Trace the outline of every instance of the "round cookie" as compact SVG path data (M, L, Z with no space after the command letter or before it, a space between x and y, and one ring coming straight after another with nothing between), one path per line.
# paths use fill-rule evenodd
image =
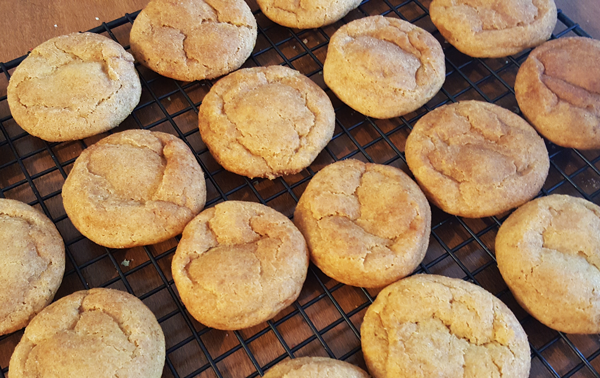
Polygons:
M405 153L408 166L430 201L447 213L470 218L478 218L496 215L523 204L538 194L548 174L549 168L549 158L544 142L527 122L510 111L492 104L476 101L465 101L440 107L422 117L414 127L406 142Z
M113 248L125 248L158 243L169 239L181 233L188 222L201 211L205 203L206 191L203 173L193 154L184 142L169 134L144 130L128 130L108 136L83 151L76 161L63 186L62 193L65 210L73 225L85 236L97 244Z
M251 327L270 319L297 299L306 277L308 266L308 254L304 238L289 219L282 214L264 205L249 202L226 201L202 212L186 226L172 262L172 274L180 296L190 314L204 325L221 330L233 330Z
M374 288L383 287L412 273L424 258L428 245L431 226L431 214L429 204L418 186L402 171L394 167L376 164L366 164L356 160L343 160L325 167L315 175L300 198L294 214L294 222L306 238L313 263L327 275L342 283L355 286Z
M241 66L251 54L257 39L257 26L256 21L249 7L244 0L152 0L138 15L131 30L130 39L131 50L137 61L154 71L164 76L178 80L190 81L215 78L235 70Z
M559 146L583 149L600 149L600 68L598 64L600 57L600 41L581 37L571 37L549 41L535 49L521 66L517 75L515 85L516 99L523 113L543 136Z
M371 117L384 119L403 115L412 112L426 103L440 90L445 79L445 70L444 53L438 41L426 31L403 20L379 16L372 16L353 21L339 28L331 38L329 44L323 72L325 82L342 101L357 111Z
M34 377L137 377L158 378L162 374L165 358L165 342L162 330L153 313L137 298L127 293L116 290L99 288L74 293L59 300L46 308L34 318L26 329L10 360L10 378Z
M17 67L10 80L7 90L7 97L11 113L17 123L30 134L45 140L55 142L81 139L101 133L118 126L133 110L140 100L141 92L141 84L133 63L135 59L115 41L94 33L76 33L57 37L43 43L31 51L30 55Z
M496 254L499 270L514 296L524 309L541 322L551 328L565 333L592 334L600 332L600 300L597 295L600 291L600 207L584 199L563 195L552 195L534 200L517 209L501 226L496 238Z
M349 363L329 358L319 357L303 357L290 360L286 360L277 364L268 370L263 378L319 378L323 377L332 378L370 378L368 374L363 370Z
M309 166L332 138L335 125L335 113L330 100L323 90L308 78L297 71L280 66L250 68L239 70L218 81L204 98L199 110L199 129L203 140L216 160L226 169L232 172L249 177L265 177L272 179L282 175L294 174Z
M65 268L65 251L63 241L54 224L44 215L29 205L18 201L7 199L0 199L0 243L3 247L0 253L0 300L0 335L11 333L26 326L33 317L51 302L61 283Z
M483 58L494 57L504 57L518 53L523 50L539 45L549 39L557 21L557 10L554 0L432 0L429 10L432 21L445 39L460 51L470 56Z
M491 377L524 378L529 377L530 365L530 352L527 336L518 321L506 305L494 296L480 287L462 280L434 275L415 275L392 284L379 293L375 301L367 310L361 328L362 348L366 364L373 378L404 377Z
M359 6L362 0L316 0L302 1L301 7L296 3L283 0L257 0L257 3L264 14L270 19L276 23L286 27L304 29L316 28L334 23L344 17L352 10Z

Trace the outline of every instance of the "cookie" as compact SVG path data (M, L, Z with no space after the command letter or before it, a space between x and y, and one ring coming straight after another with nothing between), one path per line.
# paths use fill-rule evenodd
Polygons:
M404 172L394 167L376 164L366 164L356 160L344 160L325 167L315 175L300 198L294 214L294 222L306 238L312 260L326 275L348 285L373 288L383 287L413 272L424 257L428 246L431 226L431 214L429 204L418 186Z
M233 330L251 327L270 319L297 299L307 274L308 264L308 255L304 238L289 219L282 214L264 205L249 202L227 201L205 210L186 226L172 262L173 278L182 300L190 314L204 325L221 330Z
M430 100L440 90L445 79L445 70L444 53L438 41L426 31L408 22L398 19L379 16L372 16L353 21L339 28L330 39L323 71L325 82L342 101L355 110L367 116L384 119L407 114L419 108Z
M133 63L133 57L117 43L110 39L94 33L75 33L51 39L36 47L14 72L7 87L7 96L11 114L20 127L32 135L47 141L57 142L81 139L107 131L119 125L133 110L140 100L141 92L141 84Z
M190 81L215 78L235 70L241 66L251 54L257 39L257 24L252 12L244 0L152 0L138 15L131 30L130 39L131 50L137 61L161 75L178 80Z
M107 137L83 151L76 161L63 186L62 193L65 210L73 225L85 236L97 244L113 248L125 248L158 243L169 239L181 233L188 222L201 211L205 203L206 191L203 173L193 154L184 142L169 134L144 130L127 130Z
M326 145L332 137L335 125L335 114L331 102L323 90L308 78L297 71L281 66L269 66L244 69L237 71L218 81L204 98L199 111L199 129L203 140L216 160L226 169L232 172L249 177L266 177L271 179L284 175L294 174L309 166Z
M533 200L516 210L501 226L496 237L496 254L499 270L514 296L524 309L541 322L551 328L565 333L592 334L600 332L600 300L597 294L600 289L600 207L584 199L563 195L551 195Z
M286 27L304 29L316 28L334 23L344 17L352 10L358 7L361 2L360 0L315 0L303 1L301 5L287 1L279 0L256 0L263 14L276 23Z
M266 372L263 378L319 378L323 377L334 378L370 378L368 374L363 370L349 363L329 358L319 357L303 357L290 360L286 360L277 364Z
M46 308L34 318L26 329L10 360L10 378L51 376L56 377L140 377L157 378L161 376L165 359L165 342L162 330L153 313L137 298L127 293L110 289L99 288L74 293L59 300Z
M33 317L51 302L62 281L65 268L65 252L63 240L53 223L44 215L32 207L19 201L7 199L0 199L0 243L3 247L0 253L0 302L0 335L11 333L26 326Z
M484 58L505 57L539 45L549 39L557 21L557 10L554 0L432 0L429 10L432 21L445 39L460 51L470 56Z
M530 365L530 351L526 334L518 321L506 305L494 296L480 287L462 280L434 275L415 275L386 287L367 310L361 328L362 348L366 364L373 378L402 377L499 377L522 378L529 377Z
M600 149L600 68L598 64L600 57L600 41L581 37L572 37L552 40L535 49L521 66L517 75L515 85L516 99L524 115L543 136L559 146L583 149Z
M478 218L497 215L528 201L538 194L548 174L549 168L549 158L544 142L527 122L510 111L489 103L474 101L465 101L440 107L422 117L414 127L406 142L405 153L408 166L430 201L447 213L470 218Z

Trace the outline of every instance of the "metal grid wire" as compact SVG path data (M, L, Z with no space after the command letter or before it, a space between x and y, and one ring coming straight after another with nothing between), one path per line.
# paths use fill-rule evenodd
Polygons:
M513 87L518 66L527 58L527 53L500 59L476 59L465 56L443 40L429 19L427 0L366 0L339 23L319 29L299 31L281 27L268 20L251 0L250 5L258 21L259 36L253 53L245 66L282 64L299 70L325 89L332 99L336 112L336 129L332 140L311 166L299 174L273 180L252 180L224 171L214 160L201 140L196 125L198 107L214 81L183 83L161 77L141 66L137 66L143 88L142 100L130 117L114 132L129 128L141 128L169 132L182 138L195 153L207 177L207 207L228 199L257 201L291 216L300 195L315 172L331 162L351 157L364 161L393 165L408 172L403 153L405 140L416 121L429 111L446 103L469 99L476 99L495 103L518 113ZM177 238L160 244L123 250L113 250L93 244L74 229L62 208L61 187L79 153L106 134L75 142L49 143L30 136L17 126L9 113L5 93L10 74L25 57L0 65L0 130L0 196L24 201L43 211L57 226L66 243L67 266L64 280L56 298L90 287L110 287L128 291L143 300L155 314L165 333L168 351L163 377L257 377L284 358L311 355L329 356L364 366L360 349L360 325L366 309L372 302L376 291L346 286L327 277L312 265L299 300L272 320L250 329L232 332L217 331L198 324L186 311L179 298L170 273L170 263L178 242ZM446 83L438 95L422 108L406 116L387 120L374 120L355 112L339 101L323 84L322 69L329 37L344 23L375 13L402 18L428 30L442 43L446 56ZM519 307L499 275L494 256L494 241L497 230L507 215L481 219L464 219L446 214L434 208L431 241L426 257L417 272L435 273L466 279L482 286L503 300L519 318L531 341L532 377L600 377L600 339L595 335L566 335L544 327ZM598 203L600 199L600 151L581 151L566 149L547 143L551 161L550 174L540 194L561 193L579 196ZM129 32L136 12L91 30L114 39L128 48ZM0 378L7 375L9 358L22 335L21 331L0 337ZM559 21L553 38L571 35L589 36L559 11Z

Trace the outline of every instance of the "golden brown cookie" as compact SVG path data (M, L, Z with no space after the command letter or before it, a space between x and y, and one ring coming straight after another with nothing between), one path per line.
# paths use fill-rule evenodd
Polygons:
M169 134L144 130L127 130L107 137L83 151L76 161L63 187L62 193L65 210L74 226L85 236L96 243L110 248L125 248L156 243L167 240L181 233L188 222L201 211L205 203L206 191L203 173L193 154L184 142Z
M515 84L516 99L523 113L543 136L559 146L583 149L600 149L600 65L600 41L581 37L572 37L552 40L535 49L521 66L518 72Z
M372 16L353 21L339 28L331 38L329 44L323 71L325 82L344 103L363 114L376 118L391 118L409 113L419 108L432 98L440 90L445 79L445 70L444 53L438 41L426 31L403 20L379 16Z
M237 71L218 81L204 98L199 111L199 129L203 140L216 160L226 169L235 173L250 177L265 177L272 179L279 176L298 173L309 165L325 147L333 135L335 124L335 113L330 100L323 90L308 78L297 71L281 66L269 66L244 69Z
M79 291L61 299L46 308L34 318L26 329L10 360L10 378L41 377L138 377L157 378L161 376L165 359L165 342L162 330L153 313L137 298L127 293L116 290L99 288L86 291Z
M179 80L190 81L214 78L238 69L250 55L256 42L257 34L256 21L250 9L244 0L152 0L138 15L131 30L130 38L131 50L137 61L154 71L164 76Z
M298 3L282 0L257 0L257 3L265 15L270 19L276 23L291 28L296 28L303 29L316 28L334 23L344 17L361 3L361 0L314 0L302 1L301 7Z
M329 358L319 357L303 357L290 360L286 360L277 364L266 372L263 378L320 378L324 377L331 378L370 378L368 374L363 370L349 363Z
M10 333L26 326L33 317L51 302L62 281L65 268L65 252L63 240L53 223L44 215L29 205L18 201L7 199L0 199L0 244L2 248L0 252L0 326L0 335Z
M375 288L385 286L413 272L424 257L428 246L431 224L431 214L429 204L418 186L402 171L394 167L376 164L366 164L356 160L344 160L325 167L315 175L300 198L294 214L294 221L307 240L312 260L325 274L348 285Z
M470 218L478 218L496 215L523 204L538 194L548 174L549 158L544 142L527 122L510 111L492 104L476 101L465 101L441 107L427 114L417 122L407 140L405 149L406 159L410 169L430 201L447 213Z
M202 212L187 225L172 262L173 277L182 300L190 314L205 326L225 330L233 330L251 327L270 319L297 299L306 277L308 266L308 254L304 238L290 220L282 214L264 205L248 202L226 201Z
M539 45L549 39L557 21L557 10L554 0L433 0L429 8L431 19L445 39L460 51L470 56L483 58L490 57L503 57L516 54L523 50Z
M591 334L600 332L600 257L600 207L584 199L563 195L552 195L534 200L524 205L517 210L502 224L496 238L496 254L499 270L514 296L524 309L541 322L553 329L568 333Z
M18 66L10 80L7 92L8 101L12 115L19 126L32 135L48 141L64 141L81 139L101 133L118 126L133 110L138 103L141 95L141 84L133 63L133 57L117 43L110 39L94 33L74 33L57 37L45 42L32 50L31 54Z
M486 377L525 378L529 376L531 359L527 336L518 321L508 307L494 296L480 287L462 280L434 275L415 275L392 284L379 293L374 303L367 309L361 329L362 348L366 364L373 378L410 377L445 377L449 378Z

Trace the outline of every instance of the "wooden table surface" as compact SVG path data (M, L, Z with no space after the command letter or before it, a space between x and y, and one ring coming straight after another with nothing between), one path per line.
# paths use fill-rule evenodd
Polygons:
M6 15L0 25L0 62L6 62L25 54L34 47L46 40L56 36L72 32L88 30L105 22L121 17L126 13L132 13L144 7L150 0L57 0L53 1L41 0L1 0L0 5L0 14ZM573 20L581 25L591 36L600 40L600 2L596 0L555 0L558 6Z

